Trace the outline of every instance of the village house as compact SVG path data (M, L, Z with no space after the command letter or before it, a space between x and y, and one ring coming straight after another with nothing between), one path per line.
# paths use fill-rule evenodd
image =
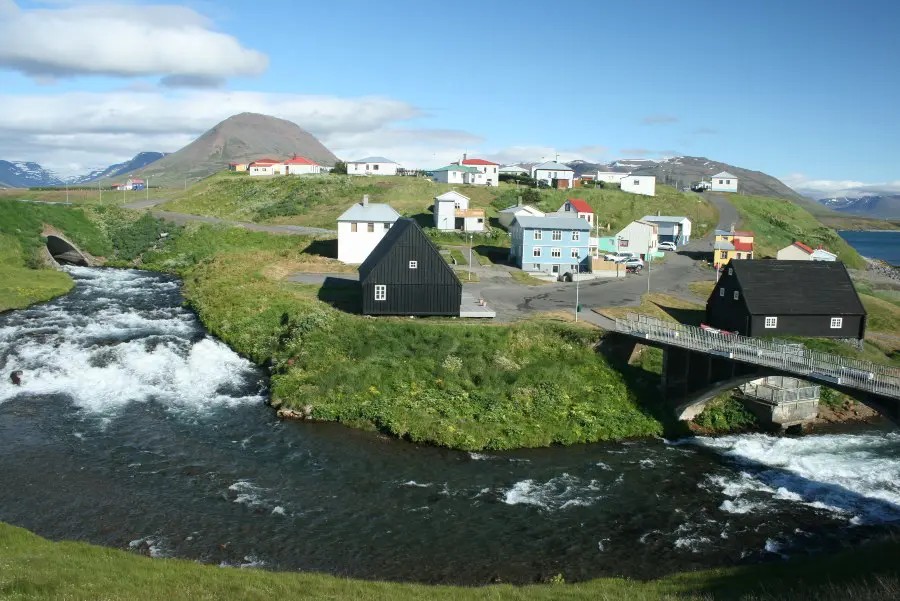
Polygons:
M397 175L399 164L387 158L379 156L372 156L352 161L347 161L347 175L377 175L388 176Z
M651 175L629 175L620 179L620 186L623 191L648 196L655 196L656 178Z
M470 184L480 175L484 176L474 168L466 166L456 165L449 165L432 171L432 180L437 183L456 184Z
M571 189L574 185L574 170L566 165L561 164L557 162L551 161L534 166L531 173L533 178L539 182L543 182L552 188L559 189Z
M526 169L520 166L516 165L507 165L499 168L498 173L500 175L510 175L514 176L519 175L530 175L530 172Z
M470 199L461 193L454 191L449 191L434 198L433 210L436 228L443 231L449 231L460 230L466 232L482 232L485 228L485 211L481 209L469 209Z
M608 172L598 171L596 174L596 180L601 182L608 183L620 184L622 178L630 175L630 173L614 172Z
M263 158L249 163L247 171L250 176L270 176L276 174L276 165L279 173L281 172L281 162L278 160L267 158Z
M519 216L513 221L510 232L511 237L510 260L521 269L532 272L540 272L557 275L590 271L590 254L589 250L591 226L583 219L575 216L551 214L543 217Z
M779 250L776 256L778 260L794 260L817 261L837 261L837 255L826 250L820 246L815 249L796 240L793 244Z
M558 210L557 213L567 213L585 219L592 227L594 224L594 215L592 207L584 200L580 198L568 198L565 202Z
M462 302L462 284L456 274L443 258L437 248L412 218L399 218L375 247L359 268L359 278L362 297L362 313L368 315L459 316Z
M276 166L277 170L276 173L280 173L286 175L301 175L320 174L322 170L322 166L305 157L295 156L282 162L280 166Z
M537 217L543 217L545 214L538 209L530 205L516 204L499 211L498 216L499 225L509 230L515 218L521 215Z
M496 187L499 186L499 164L482 159L475 158L469 159L465 155L460 165L473 168L482 175L481 177L475 176L472 183L475 185L484 185Z
M714 192L738 192L738 178L734 175L726 171L723 171L711 177L711 181L710 190Z
M692 225L691 220L683 216L672 216L648 215L641 218L644 221L657 224L659 241L663 241L672 242L679 246L690 242Z
M362 201L353 205L338 218L338 260L348 264L361 264L390 229L400 216L393 208L386 204L370 203L368 195L364 195Z
M706 307L706 323L713 327L750 336L797 336L854 339L861 340L865 334L867 314L843 263L816 261L762 261L732 260L726 267L709 297Z
M729 262L733 259L741 260L754 258L754 233L750 231L745 231L735 230L733 226L730 230L716 230L713 246L713 264L716 269L720 270Z
M247 172L249 163L245 162L232 162L228 165L230 171L237 172Z
M632 253L649 262L658 252L659 237L657 224L641 220L637 220L630 223L615 235L616 247L619 251Z

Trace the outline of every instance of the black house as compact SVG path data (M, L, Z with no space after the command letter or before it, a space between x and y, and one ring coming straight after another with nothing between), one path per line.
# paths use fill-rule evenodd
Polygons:
M863 339L866 326L866 311L842 262L770 260L733 260L728 263L707 302L706 309L706 323L713 327L758 337L771 335Z
M462 284L453 270L444 259L436 247L413 219L399 218L358 269L362 294L362 313L372 315L460 316Z

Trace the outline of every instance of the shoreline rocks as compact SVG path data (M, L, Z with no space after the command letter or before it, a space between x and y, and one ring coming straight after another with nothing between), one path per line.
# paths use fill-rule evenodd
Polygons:
M299 409L294 409L281 407L277 409L276 416L280 419L298 420L305 421L313 420L312 415L313 409L312 405L307 404Z
M867 271L872 272L891 279L900 281L900 269L882 260L864 257L867 263Z

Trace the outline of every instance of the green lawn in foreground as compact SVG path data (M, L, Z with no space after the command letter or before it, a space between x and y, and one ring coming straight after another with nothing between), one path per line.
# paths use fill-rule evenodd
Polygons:
M762 565L677 574L658 580L644 582L614 578L599 579L581 583L516 586L500 584L478 587L435 586L367 581L310 573L280 573L251 569L223 568L183 560L152 559L123 551L74 542L50 542L23 529L0 523L0 598L10 601L31 600L77 601L118 600L160 601L309 599L322 600L460 600L610 600L741 599L806 601L871 600L893 600L900 596L899 546L896 542L876 545L841 554Z

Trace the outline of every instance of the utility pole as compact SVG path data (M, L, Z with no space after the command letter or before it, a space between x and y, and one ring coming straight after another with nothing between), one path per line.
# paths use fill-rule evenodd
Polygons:
M99 202L102 203L102 190L101 183L102 182L98 181L98 186Z
M149 184L150 180L150 176L148 175L145 183L146 189L146 198L148 202L149 200L149 190L150 186Z
M66 195L66 203L67 205L70 204L69 199L69 193L68 184L67 181L65 185Z
M472 246L473 236L470 232L469 237L469 256L468 261L469 265L468 276L468 280L471 281L472 269Z
M647 289L648 295L650 292L650 287L651 265L651 244L652 238L648 239L647 256L647 266L648 270L647 277Z
M579 298L580 262L576 271L575 278L576 288L574 321L576 322L578 321L579 303L580 299Z

